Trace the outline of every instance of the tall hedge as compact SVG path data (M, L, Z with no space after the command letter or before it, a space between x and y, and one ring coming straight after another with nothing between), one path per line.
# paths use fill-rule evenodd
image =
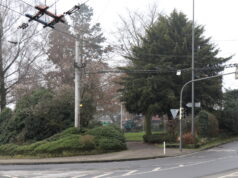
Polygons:
M196 118L196 129L199 136L204 137L213 137L217 136L219 130L219 126L218 121L214 115L206 111L202 110L202 112L201 110Z
M225 108L221 111L220 124L221 129L225 130L233 134L238 134L238 91L237 89L235 90L226 91L226 92L224 95L224 105L222 106Z

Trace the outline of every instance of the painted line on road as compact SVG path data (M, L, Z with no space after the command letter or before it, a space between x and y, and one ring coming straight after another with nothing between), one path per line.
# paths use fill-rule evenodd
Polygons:
M230 149L209 149L211 150L207 150L207 152L235 152L238 150Z
M161 168L159 167L152 170L154 172L161 170Z
M131 170L133 171L129 171L129 172L122 175L123 176L127 176L131 175L139 170Z
M204 164L214 162L218 160L229 159L227 158L232 158L232 156L227 156L229 157L224 157L216 159L204 161L199 162L191 164L183 165L181 164L177 166L163 169L158 170L158 172L161 171L167 171L181 168L193 166ZM141 175L156 172L152 170L152 171L139 172L132 175ZM122 177L120 176L112 176L109 178Z
M98 178L107 176L113 174L113 172L109 172L107 173L93 177L91 178Z
M17 177L16 177L8 175L3 175L3 176L11 178L19 178Z
M77 178L87 176L89 174L83 174L81 175L80 175L72 177L70 178Z
M217 178L224 178L233 177L237 177L238 176L238 172L236 172L223 176Z

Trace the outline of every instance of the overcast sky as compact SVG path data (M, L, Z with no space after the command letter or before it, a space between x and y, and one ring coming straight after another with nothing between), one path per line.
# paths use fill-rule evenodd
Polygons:
M212 41L216 43L218 48L221 50L220 55L224 57L234 55L233 59L228 63L237 63L238 45L238 19L237 21L238 13L238 0L195 0L195 19L196 23L205 26L206 34L204 34L208 37L212 37ZM126 13L127 9L132 10L146 11L149 4L156 2L158 6L159 11L165 14L168 14L175 8L180 11L181 11L187 15L189 19L192 19L192 0L90 0L86 3L94 9L94 21L100 22L106 37L110 39L111 32L115 30L116 26L119 22L118 15L122 15ZM69 9L78 3L82 3L86 1L80 0L60 0L57 4L57 8L59 12L63 12ZM234 75L229 75L231 76L224 77L224 87L233 89L238 87L238 80L234 80ZM56 0L47 0L47 3L50 4ZM233 67L232 69L227 70L224 72L236 71Z

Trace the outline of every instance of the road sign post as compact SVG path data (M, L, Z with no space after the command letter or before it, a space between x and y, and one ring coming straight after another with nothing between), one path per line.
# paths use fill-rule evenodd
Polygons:
M179 121L180 125L180 143L179 148L182 153L182 121L181 123L182 117L182 105L183 91L186 86L191 83L194 82L205 80L213 78L221 77L222 76L234 74L234 73L237 74L237 72L229 72L231 73L220 74L212 76L201 78L189 81L183 85L182 89L181 87L180 96L180 113L179 117L180 123Z
M238 77L238 67L236 67L235 78L237 81Z

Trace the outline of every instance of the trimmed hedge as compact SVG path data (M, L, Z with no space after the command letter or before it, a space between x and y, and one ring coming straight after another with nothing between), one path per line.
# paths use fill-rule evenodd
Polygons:
M100 126L102 127L98 127L90 130L85 133L91 135L92 135L96 137L97 138L105 137L110 138L116 139L122 141L120 142L125 142L125 138L123 133L120 129L115 126Z
M99 150L110 151L115 151L127 149L126 148L125 138L123 133L118 127L114 126L101 126L103 127L98 127L90 130L85 134L92 135L96 138L96 145Z
M176 140L175 136L173 136L169 134L154 134L150 135L144 135L143 138L145 143L163 143L164 141L170 143L176 141Z

